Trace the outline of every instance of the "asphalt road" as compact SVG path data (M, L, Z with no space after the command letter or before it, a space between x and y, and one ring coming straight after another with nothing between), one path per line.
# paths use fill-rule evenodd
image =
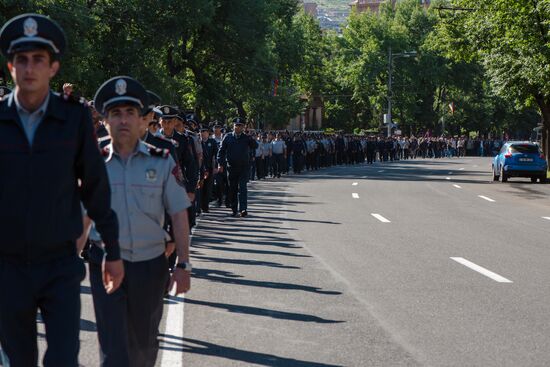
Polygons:
M550 324L546 321L550 310L550 250L548 244L550 226L550 185L532 184L526 179L513 179L507 184L490 182L490 158L455 159L406 161L384 164L337 167L273 181L255 183L251 186L250 217L245 219L226 218L227 209L217 209L203 218L193 238L192 261L194 265L192 289L186 296L166 301L159 366L368 366L550 366ZM89 288L83 285L82 344L81 363L85 366L97 366L97 349Z

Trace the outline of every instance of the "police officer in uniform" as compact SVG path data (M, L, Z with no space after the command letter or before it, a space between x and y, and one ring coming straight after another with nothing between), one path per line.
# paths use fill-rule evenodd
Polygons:
M210 137L210 129L205 127L201 129L201 138L203 150L203 154L204 180L201 198L201 208L203 212L208 213L209 211L209 204L212 198L213 185L214 181L214 168L217 168L217 163L216 159L218 150L218 146L215 140Z
M178 172L179 168L167 150L159 149L140 140L143 129L142 115L147 109L147 93L140 83L129 77L116 77L104 83L98 90L95 97L96 108L104 115L107 128L113 141L105 150L105 160L113 194L113 207L120 215L120 247L126 273L122 286L114 294L107 294L101 285L101 269L99 260L103 255L102 238L92 231L91 237L94 241L90 254L90 280L96 316L101 353L101 367L154 367L158 352L158 329L162 317L164 288L169 276L167 258L165 254L165 236L163 228L165 212L169 213L173 223L178 265L171 278L171 285L175 284L177 295L186 292L190 289L189 234L187 211L190 203Z
M165 106L158 107L162 114L160 119L161 127L162 125L161 133L164 137L173 140L177 143L177 153L184 176L187 178L187 182L186 186L189 199L193 201L195 196L195 192L199 177L199 169L197 161L193 153L192 142L185 136L178 133L175 129L175 119L182 119L178 114L178 108L166 105Z
M241 117L233 119L234 129L233 133L227 134L223 140L217 156L218 160L218 170L224 171L224 166L227 167L229 184L229 200L231 204L232 213L231 216L236 217L240 214L242 218L248 216L247 207L247 184L249 179L251 151L257 149L257 143L248 135L244 133L244 121Z
M46 332L47 349L42 363L46 367L78 367L80 316L80 283L85 275L85 267L76 250L76 239L82 234L81 201L97 228L105 244L106 258L102 259L104 269L100 286L104 292L112 293L118 288L124 275L118 241L118 226L116 214L111 208L111 194L105 164L98 150L89 108L77 101L66 100L50 91L49 83L60 68L60 59L66 44L64 32L56 23L43 15L23 14L8 21L0 31L0 51L8 61L8 67L15 85L15 91L0 103L0 170L10 176L0 183L0 190L3 194L0 203L0 319L0 344L8 356L12 367L35 367L38 363L36 316L40 309Z

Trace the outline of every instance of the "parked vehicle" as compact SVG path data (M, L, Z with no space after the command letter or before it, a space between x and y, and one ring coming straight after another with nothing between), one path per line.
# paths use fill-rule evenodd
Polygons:
M505 182L512 177L529 177L534 184L538 179L541 183L546 181L548 166L546 159L540 148L536 143L528 142L507 142L502 147L499 153L494 157L492 165L493 180Z

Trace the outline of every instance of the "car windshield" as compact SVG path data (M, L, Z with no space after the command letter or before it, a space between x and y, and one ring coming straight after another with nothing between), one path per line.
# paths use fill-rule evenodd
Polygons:
M539 152L538 146L530 144L518 144L516 145L511 145L510 148L512 153L529 153L538 154Z

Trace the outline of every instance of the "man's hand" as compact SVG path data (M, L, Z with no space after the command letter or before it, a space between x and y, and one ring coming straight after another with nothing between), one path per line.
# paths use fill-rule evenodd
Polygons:
M195 200L195 193L188 192L187 195L188 193L188 197L191 203L192 202Z
M219 173L223 173L224 171L224 170L223 166L219 165L218 167L218 171Z
M186 293L190 290L191 275L189 271L184 270L180 268L176 268L173 273L171 277L169 286L168 291L171 292L175 283L176 287L176 291L175 294L176 296L181 294Z
M120 286L124 277L124 266L122 260L117 260L115 261L103 261L102 267L103 277L103 281L105 289L107 294L111 294L115 292Z
M175 242L169 242L166 244L165 253L166 258L169 258L175 250Z

